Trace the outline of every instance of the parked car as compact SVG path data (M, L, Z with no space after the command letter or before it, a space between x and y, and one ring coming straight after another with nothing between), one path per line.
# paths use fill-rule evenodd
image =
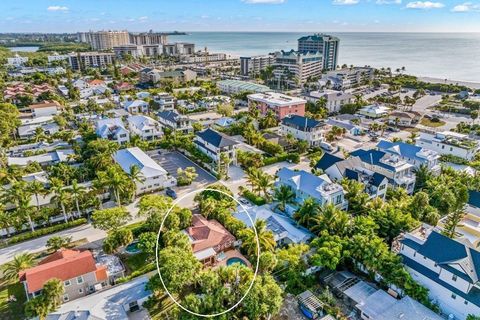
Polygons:
M176 199L177 197L177 196L176 192L172 189L168 187L166 190L166 195L172 198L172 199Z
M330 144L326 142L321 142L320 145L321 148L325 150L330 152L334 150L333 146Z

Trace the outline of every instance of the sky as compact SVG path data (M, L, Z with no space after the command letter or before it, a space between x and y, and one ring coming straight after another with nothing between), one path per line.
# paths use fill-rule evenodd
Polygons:
M405 0L0 0L0 32L73 32L94 30L165 31L285 31L299 32L303 31L366 32L480 32L480 0L431 0L427 1Z

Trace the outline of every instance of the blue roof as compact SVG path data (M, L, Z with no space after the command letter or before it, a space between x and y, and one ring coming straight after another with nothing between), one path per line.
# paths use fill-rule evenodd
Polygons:
M346 168L345 173L345 177L350 180L356 180L358 181L359 176L357 172L350 169Z
M422 162L426 162L427 160L423 158L418 157L417 155L422 149L421 147L414 145L402 142L391 142L383 140L382 140L377 144L377 148L381 150L386 152L398 154L404 157L411 159L415 159ZM393 147L397 147L398 152L394 152L393 150L387 150Z
M440 264L447 263L459 260L467 257L467 254L465 245L461 243L443 235L436 231L432 231L428 238L422 246L418 251L419 253Z
M173 111L162 111L157 114L158 116L159 117L171 122L176 122L178 117L180 116L179 114Z
M474 207L480 208L480 192L476 191L469 191L469 197L468 204Z
M209 128L204 130L197 133L196 135L202 139L210 144L211 144L218 148L229 146L237 144L238 143L231 139L226 135L218 132Z
M325 125L323 124L325 123L316 120L314 119L296 115L292 115L286 117L282 119L282 123L285 125L293 126L300 130L307 128L309 129L321 126Z
M391 166L384 163L381 163L380 160L384 157L386 153L382 151L376 150L368 150L361 149L353 151L350 155L353 156L357 156L363 161L361 162L369 163L371 164L380 166L387 169L391 171L395 171L395 168Z
M372 177L373 178L371 184L377 187L381 185L382 182L386 179L388 180L385 176L379 173L375 172L374 173Z
M342 128L344 128L349 131L357 127L357 126L348 122L336 120L334 119L328 119L326 123L332 126L336 126Z
M320 170L325 170L329 168L333 165L338 162L342 161L344 160L340 158L329 153L324 153L324 154L320 160L319 160L315 166L315 168L322 169Z
M438 274L432 270L403 255L401 255L404 264L408 267L418 272L452 292L468 301L473 304L480 307L480 289L474 287L467 293L465 293L452 286L440 279Z

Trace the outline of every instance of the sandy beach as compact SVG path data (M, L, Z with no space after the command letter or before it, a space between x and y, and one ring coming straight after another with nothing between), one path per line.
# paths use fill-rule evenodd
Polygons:
M447 79L443 79L430 77L425 77L419 76L418 79L425 82L434 83L441 83L454 84L463 85L469 87L473 89L480 89L480 83L475 82L461 81Z

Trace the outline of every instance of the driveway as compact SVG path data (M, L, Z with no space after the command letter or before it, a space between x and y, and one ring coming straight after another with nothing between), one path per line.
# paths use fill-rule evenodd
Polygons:
M194 167L198 175L194 182L199 185L207 185L216 182L217 180L215 177L179 152L175 151L154 150L149 152L149 155L161 166L165 169L168 173L176 178L178 177L177 170L180 168L184 169L188 167ZM161 152L159 155L159 151Z

